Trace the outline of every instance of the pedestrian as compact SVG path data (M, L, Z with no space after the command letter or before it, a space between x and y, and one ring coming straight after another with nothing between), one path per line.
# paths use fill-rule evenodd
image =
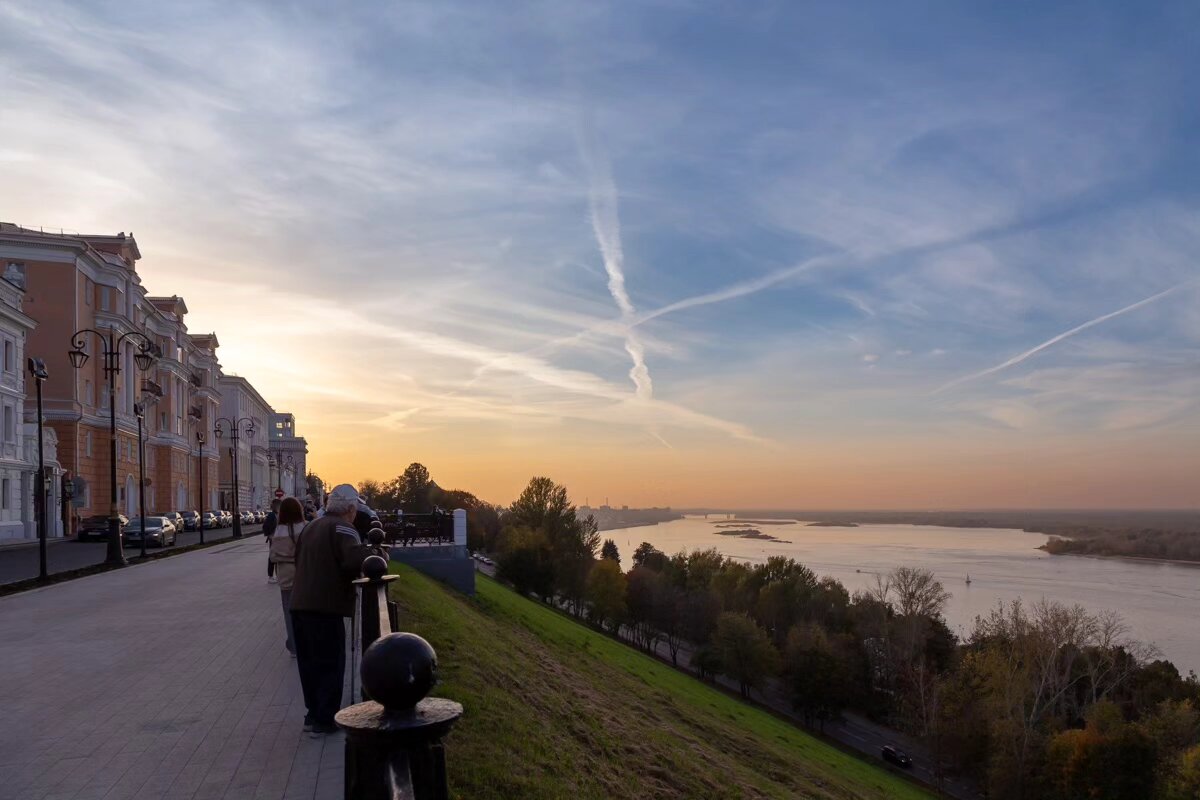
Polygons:
M274 498L270 505L270 509L265 518L263 524L262 532L270 549L272 536L275 531L278 524L278 514L282 501L278 498ZM267 574L269 583L276 583L275 570L275 562L273 561L269 551L268 558Z
M295 564L296 549L299 536L305 525L302 506L295 497L287 497L272 503L273 512L277 517L277 523L269 540L269 560L273 564L280 591L286 634L285 647L292 656L296 658L296 651L291 612L291 598L296 569Z
M360 575L362 561L370 554L353 525L360 497L352 485L344 484L336 487L327 496L324 515L306 526L298 539L295 558L295 574L291 598L291 612L298 667L306 706L305 729L319 735L336 732L334 716L341 706L346 650L344 619L354 614L355 596L352 581Z

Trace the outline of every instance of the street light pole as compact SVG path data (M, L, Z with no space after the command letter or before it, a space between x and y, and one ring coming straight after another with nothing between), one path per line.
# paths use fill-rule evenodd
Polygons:
M47 550L47 507L47 478L45 466L44 453L42 383L49 376L43 359L30 357L28 361L28 368L36 384L38 460L37 485L38 538L39 542L39 580L44 581L48 579Z
M143 423L145 412L145 405L139 402L134 404L134 412L137 419L138 429L139 475L139 509L141 525L140 548L140 558L145 559L147 555L146 549L147 527L147 521L145 511L145 486L143 428Z
M239 455L238 448L243 425L247 439L252 439L255 433L254 419L245 417L237 419L223 417L216 420L214 424L214 434L218 439L228 432L232 446L230 450L232 466L231 472L233 483L233 529L232 538L242 538L240 512L239 506L240 498L238 467ZM223 431L222 424L223 422L228 431Z
M204 516L206 512L205 493L205 465L203 451L206 437L203 431L196 431L196 438L199 448L200 474L200 501L199 538L200 544L204 544Z
M130 330L118 337L114 329L110 329L107 335L95 329L86 328L75 332L71 340L72 349L67 353L74 369L81 369L89 358L85 348L87 333L96 336L101 343L105 374L108 380L108 396L110 408L110 492L109 533L107 546L106 563L112 566L124 566L128 563L124 556L118 500L117 479L117 441L115 376L120 373L120 347L126 338L132 337L135 341L140 340L139 350L133 358L139 371L146 372L156 360L154 345L146 335L138 331Z

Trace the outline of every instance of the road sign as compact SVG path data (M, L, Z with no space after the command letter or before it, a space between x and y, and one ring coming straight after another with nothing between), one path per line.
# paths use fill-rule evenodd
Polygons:
M281 499L285 496L285 492L281 488L277 488L274 493L275 499Z

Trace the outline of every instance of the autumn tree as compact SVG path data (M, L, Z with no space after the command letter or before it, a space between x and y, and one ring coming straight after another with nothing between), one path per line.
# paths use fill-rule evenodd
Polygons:
M718 619L712 642L720 660L722 672L738 683L742 697L749 697L750 690L761 687L766 679L777 670L778 654L766 633L748 615L726 611Z
M586 579L586 595L590 619L601 627L607 626L616 631L626 611L625 597L626 589L626 579L617 562L607 559L601 559L593 565Z

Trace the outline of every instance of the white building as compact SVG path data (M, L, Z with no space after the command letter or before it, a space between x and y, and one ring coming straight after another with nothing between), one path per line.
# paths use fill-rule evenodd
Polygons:
M238 447L238 504L240 510L267 509L273 496L273 469L268 461L272 419L275 412L247 379L236 376L223 375L219 378L220 406L218 423L223 435L212 442L220 454L220 484L223 507L232 510L232 466L229 453L233 445L230 429L230 424L239 424ZM247 431L252 426L254 434L247 437Z
M32 381L25 368L25 353L27 337L37 323L23 312L24 290L22 284L23 275L14 275L15 282L8 277L0 278L0 428L0 540L37 539L36 472L38 463L36 409L33 399L35 386L29 383L30 403L26 408L26 381ZM47 535L51 537L62 536L63 528L60 511L61 471L57 462L57 438L51 428L45 427L43 440L45 461L50 480Z
M269 465L273 469L274 482L272 487L282 489L285 495L293 496L303 501L305 497L307 467L306 462L307 444L305 439L296 435L294 414L281 412L272 414L269 443Z

